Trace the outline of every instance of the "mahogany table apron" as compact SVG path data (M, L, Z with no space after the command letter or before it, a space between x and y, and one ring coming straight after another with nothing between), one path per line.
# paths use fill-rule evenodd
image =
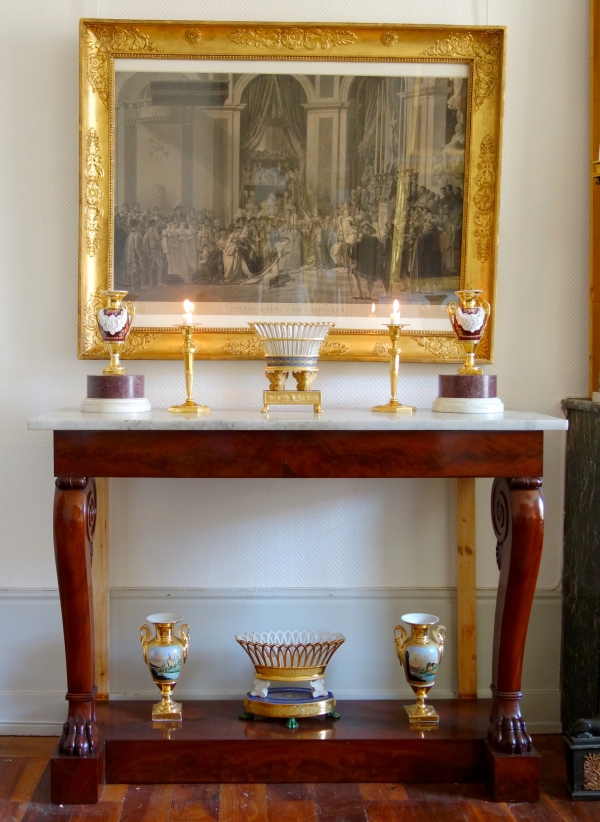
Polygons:
M500 571L494 631L491 707L480 705L479 712L490 709L488 729L476 741L479 749L465 758L465 739L440 737L437 756L445 759L445 768L426 767L427 780L454 781L485 778L495 800L534 801L539 793L539 761L521 713L521 678L525 641L541 556L543 537L543 431L535 430L54 430L54 466L56 481L54 512L55 552L66 650L68 714L56 753L52 760L52 797L55 802L95 802L105 777L110 781L122 781L111 763L120 761L116 752L124 740L105 731L99 738L95 706L93 599L91 567L96 513L95 477L257 478L494 477L491 503L492 521L497 540L497 559ZM344 733L344 751L352 750L358 755L333 773L327 765L341 753L330 746L336 741L322 737L310 750L310 762L324 765L310 770L310 780L336 781L419 781L425 774L413 765L421 742L421 756L427 756L429 739L417 739L416 732L391 740L367 723L353 739ZM299 736L274 729L267 745L263 732L236 744L253 746L243 771L244 781L306 781L306 769L298 768ZM197 765L188 781L241 781L228 756L219 767L218 737L207 748L204 766L201 740L196 741ZM171 759L163 745L148 746L144 733L127 740L128 757L135 760L136 746L146 759ZM161 770L163 781L179 781L176 756L172 774ZM395 754L393 772L383 764L390 756L390 744ZM370 766L362 765L358 751L368 749ZM399 703L389 702L387 709L393 714ZM188 739L188 753L195 747Z

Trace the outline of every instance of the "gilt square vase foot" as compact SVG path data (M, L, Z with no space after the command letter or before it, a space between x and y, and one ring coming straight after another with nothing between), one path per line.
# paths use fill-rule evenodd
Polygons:
M105 782L105 746L102 740L93 753L83 757L66 755L58 752L58 747L51 758L50 764L51 770L51 803L56 804L95 804L99 802L101 793Z
M541 757L535 749L525 754L503 754L492 748L486 739L485 744L486 786L492 800L496 802L538 802L540 795Z
M405 710L408 716L409 723L411 727L422 728L434 728L439 726L439 716L432 705L426 705L425 709L426 713L419 712L417 704L412 704L405 706Z

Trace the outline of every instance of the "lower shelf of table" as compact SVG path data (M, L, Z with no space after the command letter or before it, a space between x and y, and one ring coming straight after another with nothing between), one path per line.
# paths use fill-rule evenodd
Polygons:
M105 745L106 782L113 783L337 782L455 782L486 781L490 774L490 754L485 741L490 707L490 700L432 700L440 716L440 728L420 731L409 727L403 701L338 701L339 721L322 717L299 720L299 729L289 731L283 721L257 718L253 721L240 721L237 716L243 708L242 701L184 701L182 726L177 729L160 728L151 721L151 701L116 701L97 704L99 734ZM529 768L540 758L535 755L522 757L508 757L510 769Z
M340 720L323 717L299 720L298 729L287 729L283 720L260 719L241 721L237 718L243 706L243 701L184 701L182 727L175 728L151 722L151 701L116 701L97 704L100 744L92 755L80 758L54 753L51 762L51 790L53 803L97 803L104 782L141 784L158 783L254 783L333 782L485 782L495 801L535 801L539 796L540 758L536 751L515 757L491 751L486 741L490 700L432 700L440 716L440 728L419 731L409 727L403 701L341 701L337 704Z

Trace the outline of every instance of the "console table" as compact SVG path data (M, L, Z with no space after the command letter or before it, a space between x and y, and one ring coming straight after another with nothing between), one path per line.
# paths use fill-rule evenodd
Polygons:
M566 420L531 413L509 412L495 416L438 414L422 409L408 419L356 410L329 410L319 416L303 411L215 411L201 418L174 417L161 409L125 418L63 410L32 419L29 428L53 430L56 485L54 511L55 550L66 654L68 711L63 733L51 763L53 803L96 802L103 782L134 782L487 781L494 800L534 801L539 795L540 758L532 745L520 708L523 653L543 543L543 431L567 429ZM491 700L436 700L441 720L439 730L421 731L410 729L400 701L339 702L342 721L304 720L297 732L269 722L240 723L238 702L187 702L183 726L177 730L152 726L149 702L95 703L92 552L96 515L96 477L110 477L251 478L407 478L495 478L491 503L500 574L495 619Z

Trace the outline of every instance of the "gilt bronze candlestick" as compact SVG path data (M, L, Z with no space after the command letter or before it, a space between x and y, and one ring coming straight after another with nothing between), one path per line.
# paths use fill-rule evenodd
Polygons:
M391 399L387 404L374 406L371 410L375 412L406 414L411 414L417 409L411 406L401 404L397 399L397 394L399 371L400 350L398 343L401 330L408 325L395 323L385 325L389 330L391 340L390 365Z
M182 349L185 371L185 377L187 398L183 404L170 406L168 411L174 413L185 413L200 414L210 412L210 407L198 404L192 399L194 355L198 349L198 344L193 339L194 325L183 325L175 327L180 328L184 339L184 343Z

